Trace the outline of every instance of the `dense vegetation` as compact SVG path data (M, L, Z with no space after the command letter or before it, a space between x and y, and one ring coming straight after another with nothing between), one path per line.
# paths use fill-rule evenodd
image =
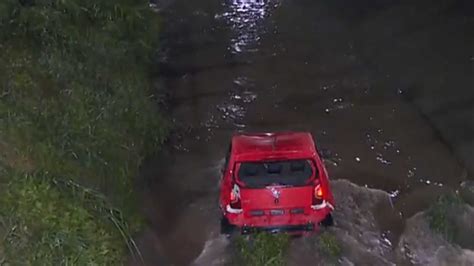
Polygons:
M122 264L128 248L138 258L139 254L130 235L140 228L140 220L136 212L132 184L142 158L157 149L163 140L166 130L162 120L157 111L148 72L157 43L158 21L155 13L148 9L148 1L140 0L1 0L0 5L0 160L0 263L45 265L72 264Z

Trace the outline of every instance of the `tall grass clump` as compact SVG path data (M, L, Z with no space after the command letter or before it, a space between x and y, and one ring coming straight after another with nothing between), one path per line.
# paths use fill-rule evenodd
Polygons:
M0 8L0 160L6 170L0 173L2 187L0 195L0 263L44 265L67 264L116 264L123 261L127 249L137 252L129 236L140 227L135 206L132 183L142 159L159 148L166 133L164 122L158 111L150 80L149 71L157 44L159 20L148 7L148 1L140 0L1 0ZM19 254L28 254L23 261L17 261Z
M458 230L454 218L462 213L462 207L463 201L458 195L454 194L446 194L448 195L443 195L438 198L437 201L432 204L426 213L427 219L431 230L435 232L440 234L445 239L449 241L454 241L458 233Z
M280 266L285 265L285 253L289 245L289 236L285 234L280 234L258 233L260 234L253 235L247 238L239 237L236 241L236 254L235 263L236 265L257 266Z
M338 240L334 234L328 231L324 231L318 236L317 247L318 249L330 262L335 263L341 257L342 253L342 249L340 244Z

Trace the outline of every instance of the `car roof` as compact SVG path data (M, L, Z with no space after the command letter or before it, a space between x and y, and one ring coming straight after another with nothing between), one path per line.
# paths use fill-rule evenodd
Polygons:
M232 152L236 161L256 161L270 159L282 159L311 158L316 155L316 149L312 135L308 132L276 132L272 133L250 133L234 135L232 139Z

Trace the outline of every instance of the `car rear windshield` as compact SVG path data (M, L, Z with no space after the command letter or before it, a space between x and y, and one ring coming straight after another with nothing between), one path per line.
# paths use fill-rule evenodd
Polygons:
M311 160L289 160L287 161L257 162L247 162L241 163L238 172L238 177L241 182L243 182L246 187L257 188L272 185L280 185L299 186L307 184L307 182L314 175Z

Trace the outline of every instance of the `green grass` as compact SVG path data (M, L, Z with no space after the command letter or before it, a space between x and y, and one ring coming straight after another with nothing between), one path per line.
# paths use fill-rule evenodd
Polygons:
M459 207L463 202L461 198L458 195L448 194L440 196L436 202L429 208L426 214L430 228L435 232L441 234L446 240L450 241L454 241L456 236L457 232L456 226L453 219L455 215L459 215L460 212Z
M118 235L111 231L106 221L108 217L96 213L90 209L77 203L76 197L62 193L47 180L43 180L39 175L17 175L13 181L7 184L4 194L0 199L2 206L0 225L3 232L1 243L4 248L4 255L8 263L14 265L84 265L93 263L103 265L116 265L121 263L121 255L123 251L122 242Z
M331 260L336 260L340 258L342 254L342 249L337 239L332 233L326 231L321 233L318 237L317 246L318 250L325 256Z
M238 265L257 266L280 266L285 264L284 255L289 243L289 236L285 234L276 234L260 233L247 237L249 238L240 237L236 239L237 255L236 253Z
M144 157L158 150L166 134L166 125L159 113L148 70L151 66L157 45L159 19L148 7L148 2L140 0L44 0L27 1L5 0L0 2L0 114L0 160L7 170L0 173L3 190L0 194L0 261L9 264L49 265L54 264L77 264L116 265L122 263L128 249L138 256L130 235L140 229L141 219L136 210L136 198L133 192L133 180Z

